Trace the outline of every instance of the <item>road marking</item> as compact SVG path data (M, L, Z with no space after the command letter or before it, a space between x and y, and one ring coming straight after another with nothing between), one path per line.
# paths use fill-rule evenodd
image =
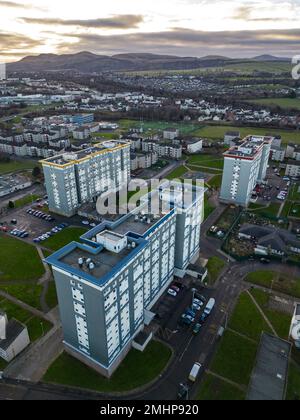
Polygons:
M182 354L179 360L180 363L182 361L185 354L190 346L191 343L194 338L193 336L192 336L189 341Z

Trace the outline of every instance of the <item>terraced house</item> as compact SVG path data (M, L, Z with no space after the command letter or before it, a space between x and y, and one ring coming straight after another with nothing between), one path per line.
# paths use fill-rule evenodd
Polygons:
M151 312L151 308L169 287L175 275L183 277L189 264L198 260L200 248L200 234L203 211L204 191L203 187L184 186L167 182L156 190L142 198L141 205L130 213L117 219L107 220L83 236L80 243L72 243L45 260L52 266L57 288L60 311L64 333L64 343L66 350L75 357L108 377L113 373L135 342L136 337L144 330L144 326L150 324L155 315Z

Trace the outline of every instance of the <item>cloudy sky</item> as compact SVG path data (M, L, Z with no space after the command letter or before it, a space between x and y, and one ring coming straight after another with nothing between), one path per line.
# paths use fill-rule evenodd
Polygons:
M0 1L0 61L15 61L27 55L46 53L71 53L87 50L95 53L110 55L131 52L145 52L185 56L224 55L235 57L248 57L263 54L274 54L282 56L291 56L300 53L300 0L151 0L112 0L108 1L90 0L79 1L47 0Z

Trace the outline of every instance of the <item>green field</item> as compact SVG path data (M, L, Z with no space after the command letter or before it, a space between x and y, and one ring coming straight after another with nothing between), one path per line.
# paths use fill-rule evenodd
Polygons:
M210 181L208 181L208 185L212 188L215 188L220 189L222 184L222 175L218 175L214 176L211 180L210 178Z
M207 267L208 273L208 282L211 286L212 285L217 281L223 269L225 268L226 264L221 258L217 257L211 257L208 261Z
M64 353L55 361L49 369L44 377L44 381L54 383L93 390L101 392L123 392L139 388L157 378L166 366L171 358L171 351L168 347L161 343L156 341L152 341L143 353L136 350L132 349L126 358L114 374L111 379L107 379L102 376L93 370L87 367L79 361Z
M32 203L32 204L40 197L37 195L32 194L24 197L20 199L15 201L14 203L14 207L16 208L20 208L26 206L26 205Z
M11 173L24 170L31 170L36 166L39 164L37 162L29 161L30 160L22 162L16 161L12 161L8 163L0 163L0 175L2 174Z
M236 383L241 385L248 386L255 360L257 347L256 344L230 331L226 331L223 337L211 367L211 371Z
M74 241L79 241L80 236L87 232L87 228L75 227L70 227L62 231L53 236L44 242L43 243L43 247L46 248L56 251Z
M272 333L270 328L262 317L261 314L253 302L251 298L247 293L243 293L240 297L238 303L232 316L230 322L230 328L256 341L259 341L262 333L262 331Z
M241 133L241 137L245 137L248 135L263 135L270 134L281 135L284 143L286 144L290 142L295 143L300 143L300 131L287 131L279 129L256 128L250 127L242 127L228 126L224 125L222 126L207 126L198 130L193 133L192 135L207 138L213 140L223 140L224 136L227 131L238 131Z
M209 401L234 401L245 400L246 396L244 392L238 388L218 378L217 378L210 374L205 374L202 385L201 389L196 398L196 400Z
M300 99L284 98L268 98L266 99L258 99L252 100L247 102L274 107L278 106L284 109L295 109L300 110Z
M198 154L200 155L195 155L189 158L188 163L188 164L196 166L198 165L202 167L217 169L223 170L224 166L224 161L223 157L220 157L212 155Z
M255 299L258 304L273 326L278 335L283 339L287 340L289 336L290 327L292 318L292 316L286 313L276 310L272 309L270 306L270 302L271 298L270 294L260 289L254 289L250 291L252 295Z
M190 135L196 130L198 130L201 126L200 124L196 124L189 122L184 122L180 123L163 121L144 121L142 122L134 120L123 119L118 122L121 130L128 130L131 128L143 128L144 132L149 132L153 131L156 132L160 132L166 129L171 127L179 130L181 134L186 135Z
M206 220L215 209L215 207L209 203L209 199L207 195L208 194L205 194L204 205L204 220Z
M46 296L46 302L47 306L51 309L57 306L58 305L58 301L56 289L55 282L53 281L52 280L49 284L48 290Z
M300 400L300 367L294 363L291 363L289 369L289 378L287 390L287 397L286 399L291 401Z
M187 167L181 166L171 172L166 178L169 180L179 179L183 177L188 171Z
M267 271L256 271L246 276L245 281L267 288L271 289L275 291L287 294L300 299L300 279L296 278L292 278L275 272Z
M44 273L44 268L39 256L35 247L16 239L0 234L0 282L21 281L34 281L39 279Z
M276 73L291 72L292 68L291 64L288 62L274 62L264 61L260 62L256 61L244 61L240 62L238 59L238 62L232 62L222 66L208 67L202 67L197 69L175 70L164 70L132 72L125 72L129 75L136 76L147 76L151 77L156 76L167 74L179 74L200 75L204 73L209 74L215 73L220 74L225 77L227 73L231 75L233 71L239 74L252 75L254 71Z
M21 322L27 326L29 334L30 339L32 342L38 339L43 335L47 333L52 327L50 323L40 318L35 316L29 312L14 304L7 300L0 297L0 310L6 313L9 319L13 318Z

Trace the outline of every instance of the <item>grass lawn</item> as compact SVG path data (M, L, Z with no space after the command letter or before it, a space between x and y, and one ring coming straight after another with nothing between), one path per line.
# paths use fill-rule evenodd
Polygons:
M75 227L69 227L58 233L50 238L44 242L43 243L43 247L46 248L51 249L54 251L56 251L73 241L79 241L80 236L87 232L87 228Z
M281 204L279 203L273 203L266 207L264 207L260 205L253 204L253 207L249 207L256 213L254 214L261 215L267 217L277 217L278 213L280 209ZM254 206L258 206L256 208L256 210Z
M19 281L30 281L38 280L44 273L44 268L37 251L35 247L16 239L0 234L0 282Z
M215 207L210 204L209 201L209 200L206 194L205 193L204 206L204 219L206 220L209 216L215 209Z
M292 201L299 201L300 203L300 192L298 192L299 186L298 184L294 184L290 190L289 194L288 199Z
M217 169L223 169L224 167L224 158L213 155L212 155L198 154L200 155L195 155L189 158L188 163L192 165L199 165L202 167L207 167Z
M258 271L249 274L245 279L247 282L251 283L268 288L272 289L275 291L290 295L297 298L300 298L300 279L287 277L283 275L274 272L264 271Z
M210 285L213 285L217 280L220 275L226 264L221 258L217 257L211 257L208 262L207 266L208 272L208 281Z
M289 332L292 318L292 316L286 313L276 310L270 308L270 294L263 291L259 289L251 289L251 293L273 326L278 335L283 339L287 340L289 336Z
M5 362L0 356L0 371L3 371L7 366L7 362Z
M54 280L49 283L49 285L48 290L46 296L46 302L49 308L51 309L57 306L58 304L58 300L57 295L56 288Z
M34 308L41 309L40 301L40 297L42 292L42 286L37 284L34 281L33 283L17 284L10 284L0 285L1 289L10 295L29 305Z
M257 348L256 344L230 331L226 331L223 337L212 365L211 370L215 373L220 375L238 384L244 385L248 386L255 361Z
M222 175L217 175L213 177L208 183L209 186L213 188L220 189L222 184Z
M240 297L229 324L230 328L256 341L259 341L263 331L268 332L272 332L270 328L265 321L248 294L243 292Z
M52 327L52 324L42 319L37 317L32 317L26 324L28 328L29 335L31 342L35 341L46 334Z
M188 171L186 167L182 166L180 166L174 170L166 177L168 180L179 179L183 177L183 175L187 173Z
M201 172L205 174L218 175L222 176L222 171L219 169L209 168L209 169L206 167L191 165L190 164L186 166L192 171L197 172Z
M280 216L283 218L288 218L290 215L291 210L293 206L293 203L290 201L286 201L285 205L284 206Z
M162 131L169 127L175 128L179 130L181 134L185 135L189 135L201 127L200 124L194 124L190 122L183 122L181 123L161 121L143 121L142 125L145 133L150 131L157 132ZM127 131L131 128L141 128L141 122L136 120L123 119L118 122L121 129Z
M296 400L300 401L300 368L299 366L292 362L293 363L290 363L289 371L289 375L287 391L287 395L286 399L291 401Z
M29 195L15 201L14 204L15 208L19 208L23 207L28 204L33 203L40 197L37 195Z
M38 166L38 163L33 161L28 160L28 161L21 162L17 161L13 161L6 163L0 163L0 176L1 174L12 173L18 171L27 170L31 170L36 166Z
M258 99L246 101L252 103L269 106L275 107L278 106L284 109L296 109L300 110L300 99L294 98L266 98L262 99Z
M300 204L295 203L291 206L289 214L290 217L294 217L299 218L300 216Z
M290 142L296 143L300 143L300 132L295 130L293 131L287 131L280 129L255 128L251 127L238 127L227 125L219 126L215 126L206 126L196 131L193 135L196 136L208 138L212 140L223 140L224 136L227 131L239 131L242 137L246 137L248 135L261 135L272 134L281 135L284 143L286 144Z
M55 361L44 376L44 381L48 382L89 389L101 392L123 392L139 388L157 378L169 361L171 357L171 350L160 342L152 341L148 346L144 353L139 352L136 350L132 349L126 358L122 363L111 379L108 380L93 370L87 367L79 361L64 353Z
M14 318L19 321L26 325L28 329L30 340L33 342L38 339L52 328L52 324L40 318L33 315L29 312L9 301L5 299L0 300L0 310L6 313L9 319Z
M199 392L195 400L210 401L236 401L245 400L246 394L238 388L224 381L209 374L206 374L203 381Z

